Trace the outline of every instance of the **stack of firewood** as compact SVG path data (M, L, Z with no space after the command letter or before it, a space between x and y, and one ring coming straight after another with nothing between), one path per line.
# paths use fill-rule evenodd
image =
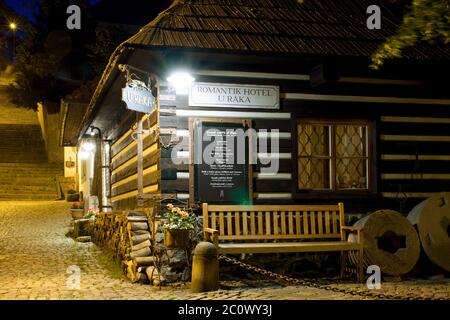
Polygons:
M151 244L151 235L149 225L148 214L139 212L108 212L97 215L93 233L93 242L112 253L117 262L121 262L124 271L129 279L133 282L149 283L146 273L147 266L154 266L154 259L152 255Z

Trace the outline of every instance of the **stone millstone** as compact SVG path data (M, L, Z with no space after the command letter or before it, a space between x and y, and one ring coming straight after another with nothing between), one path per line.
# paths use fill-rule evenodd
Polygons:
M363 228L364 254L364 267L366 268L370 265L375 265L379 266L383 274L393 276L399 276L408 273L416 264L420 255L420 242L416 231L411 223L398 212L390 210L379 210L361 219L354 224L354 227ZM356 242L356 236L352 233L349 237L349 241ZM354 263L357 261L354 254L350 254L350 261Z
M423 250L431 262L447 271L450 271L450 193L443 193L430 198L429 198L419 204L411 210L407 218L417 228Z

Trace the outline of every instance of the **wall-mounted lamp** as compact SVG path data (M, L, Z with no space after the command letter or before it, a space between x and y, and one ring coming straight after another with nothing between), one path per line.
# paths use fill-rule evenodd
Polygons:
M102 134L102 133L100 128L94 126L90 126L90 130L91 130L90 134L93 138L95 135L95 131L97 131L100 138Z
M169 85L175 89L177 94L188 94L188 90L192 82L196 79L192 77L190 73L186 72L176 72L172 74L167 78Z

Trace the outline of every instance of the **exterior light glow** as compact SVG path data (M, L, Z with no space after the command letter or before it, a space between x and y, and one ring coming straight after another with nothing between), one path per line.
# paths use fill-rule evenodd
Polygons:
M16 23L12 22L9 24L9 26L11 30L15 30L17 27Z
M80 150L78 154L80 158L80 159L85 160L87 160L89 157L90 153L86 151L81 150L81 152Z
M85 142L81 145L81 149L84 151L90 152L94 150L95 148L95 144L91 142Z
M188 90L191 84L195 79L189 73L185 72L175 72L167 78L167 80L172 87L176 90L177 94L188 94Z

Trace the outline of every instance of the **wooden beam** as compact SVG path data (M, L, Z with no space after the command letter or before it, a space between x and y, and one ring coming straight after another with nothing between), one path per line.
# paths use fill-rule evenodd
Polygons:
M442 193L430 192L404 192L400 193L396 192L383 192L382 195L383 197L388 198L396 198L401 197L404 195L405 195L409 198L427 198L441 194Z
M119 171L133 164L137 163L138 156L137 155L135 156L124 163L118 167L113 170L111 174L113 175ZM149 148L145 149L143 153L143 157L150 155L152 153L157 151L159 146L159 142L154 142L156 143L152 144Z
M306 94L304 93L285 93L280 95L280 97L289 100L300 100L323 101L350 102L382 103L399 104L403 104L408 105L413 104L436 105L450 106L450 99L436 99L414 98L390 97L361 96L337 95Z
M390 155L388 154L384 154L380 156L382 160L393 161L399 161L410 160L415 161L416 159L416 155L402 155L394 154ZM418 155L418 160L423 161L450 161L450 155Z
M384 180L411 180L415 179L430 180L450 180L450 174L422 174L418 173L412 174L394 173L391 173L389 174L382 174L381 177Z
M136 180L138 176L137 173L124 179L118 181L111 185L113 186L110 187L115 188L131 181ZM158 167L157 164L154 165L144 170L143 171L143 175L145 176L152 173L157 171Z
M135 197L138 195L138 191L136 190L135 190L122 194L116 196L111 198L111 201L114 202L121 200L130 198ZM148 193L152 193L158 191L159 186L158 184L154 184L143 188L143 192L144 194Z
M412 123L437 123L450 124L450 118L442 118L422 117L408 117L388 116L382 116L381 119L382 122L391 122Z
M415 141L434 142L450 142L450 136L430 136L410 135L381 135L380 138L384 141Z

